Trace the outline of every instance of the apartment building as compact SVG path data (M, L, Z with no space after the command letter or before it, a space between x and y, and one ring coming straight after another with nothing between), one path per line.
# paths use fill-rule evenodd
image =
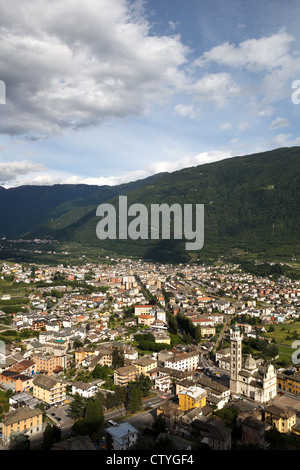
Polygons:
M58 356L54 355L41 354L39 355L34 355L33 360L35 363L36 368L36 372L41 374L52 375L57 373L67 368L67 356L64 354Z
M185 411L189 410L193 408L203 408L206 404L206 399L207 395L207 391L198 386L192 386L188 388L183 390L179 394L179 409Z
M139 374L139 372L138 368L134 365L130 365L128 366L120 367L114 371L114 383L115 385L126 386L129 382L134 381L135 381Z
M45 375L38 375L33 382L33 396L45 402L52 406L53 405L61 403L66 399L66 387L64 383L54 377L49 376Z
M292 428L296 423L296 410L288 408L283 408L277 405L273 404L265 408L265 421L275 427L279 432L284 433L290 432Z
M199 364L199 354L200 353L191 351L192 352L186 352L174 354L169 357L166 358L164 362L164 367L177 370L180 371L191 371L197 369L197 368Z
M138 373L141 375L142 374L146 375L148 371L150 371L156 368L157 366L157 360L149 358L150 357L143 357L138 360L134 362L134 367L135 365L138 369Z
M9 412L6 416L2 421L2 441L4 446L7 446L9 443L11 435L14 433L22 432L30 437L37 434L43 432L43 421L42 423L43 412L38 409L32 409L26 406L13 411Z
M0 374L0 384L1 384L7 389L11 389L16 392L21 392L28 391L32 388L33 378L27 375L12 371L8 370L4 371Z

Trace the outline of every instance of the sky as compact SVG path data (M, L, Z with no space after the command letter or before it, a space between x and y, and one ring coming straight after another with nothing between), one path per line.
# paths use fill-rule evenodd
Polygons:
M136 180L164 171L170 172L192 166L279 148L300 145L299 123L300 117L300 2L296 0L138 0L28 0L0 0L0 185L7 188L30 184L79 184L114 185Z

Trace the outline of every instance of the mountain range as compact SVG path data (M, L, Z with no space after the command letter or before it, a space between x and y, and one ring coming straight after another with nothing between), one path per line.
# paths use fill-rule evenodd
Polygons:
M74 243L87 249L99 250L126 256L130 255L162 262L178 262L193 259L205 260L217 258L223 255L234 257L246 254L271 259L293 259L300 255L299 227L300 223L300 147L290 147L277 149L245 156L238 156L211 163L196 166L170 173L161 173L142 180L116 186L67 185L39 186L24 186L0 190L0 238L17 239L52 238L65 246L69 243ZM129 206L136 203L142 204L149 208L153 204L194 204L204 204L204 245L202 249L194 252L185 251L184 240L174 240L172 236L170 240L100 240L96 235L96 226L100 219L96 215L96 209L100 204L109 203L118 208L119 196L127 196Z

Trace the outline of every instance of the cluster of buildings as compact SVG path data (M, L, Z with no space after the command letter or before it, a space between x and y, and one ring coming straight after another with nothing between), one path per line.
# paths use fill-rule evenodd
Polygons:
M242 409L239 415L245 441L265 445L263 435L268 426L274 425L282 432L291 431L298 432L297 412L279 407L277 400L278 390L289 391L296 396L300 394L300 379L297 372L292 376L277 372L274 366L242 355L242 342L245 335L253 333L252 325L244 326L243 334L239 328L230 328L230 349L215 352L215 362L228 378L226 384L203 374L203 358L211 348L210 339L216 335L217 328L235 315L246 315L259 318L261 333L266 325L300 318L300 282L282 278L276 281L243 273L238 266L162 265L127 259L108 262L102 265L62 266L41 266L1 263L0 277L10 276L17 284L30 286L25 303L16 311L8 314L0 310L0 320L10 318L10 327L19 333L28 330L35 333L17 344L6 344L0 363L0 389L14 391L10 411L2 421L2 437L4 445L8 443L11 432L24 431L30 434L41 432L43 428L40 414L35 407L36 403L43 403L49 406L64 404L67 398L66 389L70 385L72 395L79 394L86 398L93 396L103 387L104 380L95 380L88 383L75 380L66 380L66 373L72 366L78 372L82 370L92 372L97 365L112 367L115 348L122 349L124 356L124 366L114 368L113 379L115 385L126 386L143 374L151 378L153 391L164 394L171 393L176 401L166 400L157 409L157 415L163 416L172 435L189 439L191 430L199 435L199 439L214 449L229 449L231 445L231 433L221 422L212 416L213 410L221 409L233 400L241 407L240 396L251 400L258 405L246 413ZM183 316L201 330L201 342L171 347L171 337L168 325L168 315ZM151 332L156 344L163 345L157 352L142 354L134 342L134 334ZM0 292L0 300L11 301L15 301L12 293ZM117 427L109 433L117 440L122 441L122 432ZM264 413L257 408L263 405Z

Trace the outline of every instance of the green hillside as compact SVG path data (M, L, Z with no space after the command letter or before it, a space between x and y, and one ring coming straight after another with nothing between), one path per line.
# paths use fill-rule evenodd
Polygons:
M202 260L210 259L223 255L235 256L240 253L252 254L268 259L287 259L300 256L299 230L300 214L300 147L278 149L253 155L232 158L217 162L198 166L162 175L157 179L153 179L146 185L134 188L125 188L123 192L111 193L112 198L103 198L95 192L79 200L73 200L68 210L54 220L40 231L45 235L50 235L62 242L68 241L78 243L85 247L99 248L120 254L151 258L160 261L185 261L192 257ZM203 248L195 253L185 251L184 240L99 240L96 235L96 227L99 219L96 215L96 207L106 200L118 207L118 196L125 193L128 197L128 206L134 203L144 204L150 209L151 204L168 204L179 203L183 208L184 204L205 204L205 239Z

